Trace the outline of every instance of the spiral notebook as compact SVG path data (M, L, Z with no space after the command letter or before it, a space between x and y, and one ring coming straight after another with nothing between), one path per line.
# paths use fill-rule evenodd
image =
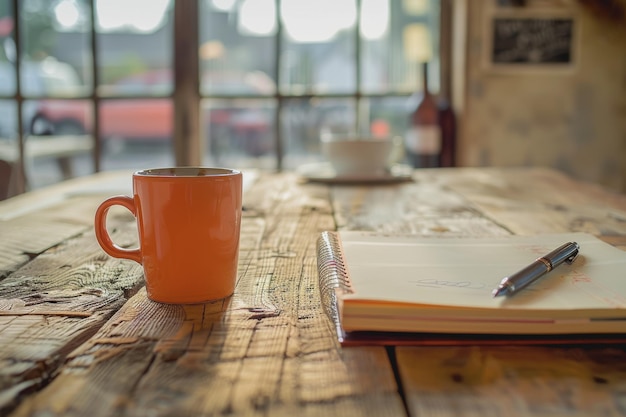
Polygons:
M322 303L342 344L379 344L548 343L612 343L626 340L626 253L588 234L580 233L489 238L453 238L398 236L349 231L345 232L323 232L318 240L318 268ZM580 255L573 264L559 266L531 285L510 297L492 297L491 292L503 277L511 274L569 240L580 244Z

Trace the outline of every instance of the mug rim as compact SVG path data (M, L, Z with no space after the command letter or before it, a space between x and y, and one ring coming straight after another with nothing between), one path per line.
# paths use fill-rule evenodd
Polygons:
M228 176L241 174L241 171L235 169L218 167L192 166L181 166L177 167L167 167L143 169L134 172L132 176L151 178L204 178L211 177Z

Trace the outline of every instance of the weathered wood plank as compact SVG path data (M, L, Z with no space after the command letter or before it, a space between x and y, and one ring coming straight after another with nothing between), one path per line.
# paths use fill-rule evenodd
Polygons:
M75 178L47 187L35 190L4 200L0 206L0 220L9 220L35 212L45 215L50 207L61 204L64 208L60 211L62 215L71 213L80 217L92 215L93 211L81 211L79 201L84 201L98 202L111 195L120 194L130 195L132 188L132 171L114 171L112 172L102 172L88 176ZM64 204L68 199L72 199L78 197L70 204Z
M473 416L477 417L500 416L520 417L533 416L622 416L626 414L626 364L624 351L618 348L594 349L534 347L422 347L418 348L397 348L397 356L402 365L400 369L410 411L414 416L433 415L442 417Z
M340 349L319 301L315 243L320 231L335 228L326 187L298 184L293 175L280 174L266 177L245 195L238 282L234 296L223 302L186 306L169 306L148 301L143 290L130 299L92 338L71 354L69 361L50 385L37 394L26 399L13 415L107 416L111 415L156 416L160 415L195 416L220 414L239 415L382 415L401 415L405 412L385 350L380 348Z
M415 173L415 182L375 187L369 186L338 186L332 188L332 198L338 229L361 230L383 232L428 235L465 236L490 236L511 234L507 229L487 218L471 206L459 193L448 190L438 177L437 170L426 170Z
M93 335L106 321L143 283L143 274L140 267L130 262L113 259L104 254L98 245L91 230L48 250L6 277L0 284L0 413L6 412L17 404L21 395L46 384L54 377L67 354ZM124 227L112 235L120 245L134 244L136 240L132 235L137 233ZM37 229L24 228L23 233L35 240L39 237L35 233L49 227L49 222ZM56 239L63 233L52 234Z
M0 279L26 263L32 258L52 247L72 237L93 229L94 214L97 207L105 197L98 194L93 195L69 197L64 201L51 203L37 210L24 211L21 215L5 220L0 220ZM111 211L111 223L132 219L132 215L123 209L115 209Z
M0 279L6 276L28 262L33 257L73 236L85 231L88 227L80 224L28 218L5 221L0 221Z
M578 182L556 171L544 169L499 169L464 169L461 175L453 170L442 170L438 177L442 184L463 196L470 204L487 217L504 226L516 234L556 233L566 231L576 231L587 232L601 237L626 236L626 195L611 192L593 184Z

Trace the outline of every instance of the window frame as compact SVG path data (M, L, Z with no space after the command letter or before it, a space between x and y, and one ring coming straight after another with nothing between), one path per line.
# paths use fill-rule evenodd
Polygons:
M199 78L200 58L199 52L199 38L200 0L185 1L173 0L174 11L172 65L174 77L173 92L160 98L172 100L174 112L172 139L175 165L201 165L204 133L201 118L201 100L206 99L231 99L246 98L263 100L272 99L276 104L274 112L274 136L276 171L284 170L285 144L282 119L285 103L290 99L339 98L353 99L356 103L355 130L361 125L363 100L390 97L405 97L410 93L388 91L381 93L366 93L361 90L361 59L360 18L356 19L355 54L355 79L356 87L353 92L337 94L319 94L315 93L295 94L283 93L280 88L281 82L280 66L283 24L280 17L280 0L277 0L276 14L277 32L274 36L275 50L274 80L277 86L275 94L266 96L240 96L209 94L201 94ZM116 98L132 100L151 97L140 95L118 97L100 96L97 86L99 78L98 46L96 29L95 0L86 0L89 7L89 28L92 75L89 95L62 100L78 99L91 101L93 130L90 134L93 144L91 155L95 172L101 172L102 154L100 132L100 106L102 101ZM25 139L23 105L25 98L22 94L20 71L22 47L20 21L20 0L12 0L12 11L14 23L13 34L16 49L15 68L16 91L13 97L17 106L17 123L18 169L15 187L18 194L27 191L27 177L25 167ZM450 99L451 67L452 0L441 0L439 14L439 52L440 92ZM361 0L356 0L357 12L360 17ZM33 99L47 97L27 97Z

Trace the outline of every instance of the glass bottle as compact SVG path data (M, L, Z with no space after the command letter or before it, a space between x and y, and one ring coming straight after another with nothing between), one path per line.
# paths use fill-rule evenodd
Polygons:
M439 123L439 110L436 98L430 92L428 86L428 62L422 63L422 74L423 92L416 106L411 112L409 116L409 127L405 136L405 152L408 163L417 168L439 167L442 144L442 138L441 127Z

